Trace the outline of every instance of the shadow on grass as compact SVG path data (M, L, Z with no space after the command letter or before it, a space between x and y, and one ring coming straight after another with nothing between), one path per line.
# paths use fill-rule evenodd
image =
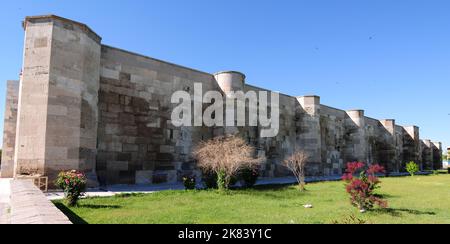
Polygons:
M291 187L297 184L274 184L272 185L261 185L255 186L251 188L237 188L233 190L233 192L246 195L263 197L275 200L279 200L296 198L300 195L308 195L311 193L307 189L303 191L297 190L297 192L291 191ZM289 189L289 194L285 194L282 192L288 191Z
M115 205L97 205L87 204L83 204L79 206L80 208L95 209L117 209L121 208L121 206Z
M60 202L56 202L54 203L57 208L66 215L73 224L88 224L87 222L77 215L75 213L62 203Z
M387 199L398 198L398 196L391 195L389 194L384 193L382 194L374 194L374 196L382 199Z
M146 194L140 193L120 193L122 194L118 194L113 197L118 198L123 198L138 197L146 196Z
M429 215L433 216L437 214L435 212L427 211L423 211L408 209L401 209L387 208L385 209L376 209L371 211L373 212L383 214L388 214L392 216L393 217L402 217L403 213L415 215Z
M271 185L259 185L252 188L250 188L256 191L283 191L287 189L289 187L295 185L293 184L275 184Z

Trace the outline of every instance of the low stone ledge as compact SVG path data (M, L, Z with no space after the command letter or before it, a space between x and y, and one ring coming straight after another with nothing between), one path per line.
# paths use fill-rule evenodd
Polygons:
M46 198L46 196L35 186L31 180L13 180L11 183L11 192L10 209L11 207L10 220L10 224L71 224L70 220Z

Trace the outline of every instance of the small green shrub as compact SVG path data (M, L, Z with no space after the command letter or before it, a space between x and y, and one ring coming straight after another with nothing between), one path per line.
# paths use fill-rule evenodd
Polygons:
M407 163L406 168L407 172L412 176L413 176L418 172L420 171L418 164L417 165L414 161L410 161L412 162Z
M203 172L202 181L207 189L217 189L219 188L218 184L219 180L221 181L221 184L225 184L226 183L222 182L223 180L224 179L220 180L218 176L215 172ZM233 175L230 179L229 185L225 187L228 189L230 185L231 186L232 186L236 184L238 180L238 178L234 176Z
M244 187L253 187L256 183L259 176L259 167L247 167L243 169L242 169L240 173L240 177L242 180L244 184Z
M184 186L186 190L194 190L196 187L196 177L194 176L185 176L182 178Z
M223 171L219 171L217 175L217 185L219 190L222 191L223 191L229 188L229 186L226 181L226 173Z
M202 173L202 180L204 184L207 189L217 189L217 174L214 172L207 171Z

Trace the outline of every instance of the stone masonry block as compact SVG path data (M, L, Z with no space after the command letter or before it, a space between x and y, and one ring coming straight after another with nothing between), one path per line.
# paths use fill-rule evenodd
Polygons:
M139 150L139 145L131 144L123 144L123 152L138 152Z
M136 171L136 176L135 183L138 184L152 184L153 182L153 171L145 170L141 170L143 171Z
M110 171L127 171L128 169L128 164L130 164L126 161L108 161L107 164L107 170Z

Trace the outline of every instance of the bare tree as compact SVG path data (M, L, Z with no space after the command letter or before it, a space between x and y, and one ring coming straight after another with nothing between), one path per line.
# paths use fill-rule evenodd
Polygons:
M299 186L300 190L303 191L305 190L305 167L308 161L309 156L308 155L305 151L301 150L295 150L294 153L283 161L284 166L288 168L294 175L295 176Z
M198 161L198 166L204 170L216 173L218 177L218 182L219 189L227 189L229 186L231 178L240 170L245 167L250 167L261 164L262 158L255 158L255 148L249 145L241 138L237 136L225 136L223 137L217 137L210 140L201 142L194 150L193 155Z

